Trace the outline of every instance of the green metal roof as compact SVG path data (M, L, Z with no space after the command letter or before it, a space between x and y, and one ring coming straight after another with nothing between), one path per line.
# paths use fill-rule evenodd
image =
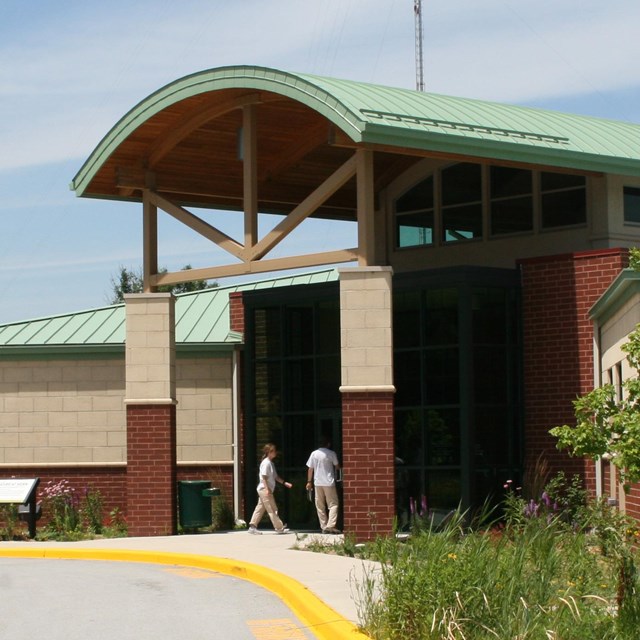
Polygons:
M0 358L20 354L70 351L76 353L114 349L121 351L125 342L125 304L109 306L72 313L0 325ZM335 268L207 289L201 291L177 295L175 308L176 328L176 346L186 350L190 347L230 347L242 342L242 336L230 330L229 305L229 295L234 292L323 283L337 280L338 276Z
M170 83L143 100L123 117L102 140L72 181L71 187L81 197L92 177L111 154L137 127L158 112L191 96L222 89L237 88L263 90L287 96L319 112L356 142L360 142L433 151L610 173L640 176L640 125L524 107L441 95L252 66L229 66L199 72Z
M594 304L589 311L590 320L598 322L601 326L616 313L622 306L628 302L631 297L640 293L640 272L630 268L622 270L616 278L602 295Z

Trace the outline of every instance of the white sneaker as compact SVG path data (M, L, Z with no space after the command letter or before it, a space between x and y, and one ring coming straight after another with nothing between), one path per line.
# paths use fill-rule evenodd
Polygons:
M262 532L257 529L256 527L252 526L251 525L248 529L248 533L256 535L262 535Z
M276 530L276 533L282 535L282 534L286 534L290 532L290 529L285 526L284 528L280 530Z

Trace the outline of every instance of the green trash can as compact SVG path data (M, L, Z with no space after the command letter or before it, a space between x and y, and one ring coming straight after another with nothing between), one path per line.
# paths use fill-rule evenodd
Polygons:
M211 482L202 480L178 481L178 501L179 521L181 526L186 529L209 526L212 526L212 517Z

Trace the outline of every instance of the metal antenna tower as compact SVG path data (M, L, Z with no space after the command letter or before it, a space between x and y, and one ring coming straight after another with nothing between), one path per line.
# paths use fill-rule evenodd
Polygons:
M415 44L416 66L416 90L421 91L425 91L423 72L423 38L422 15L422 4L421 0L414 0L415 28Z

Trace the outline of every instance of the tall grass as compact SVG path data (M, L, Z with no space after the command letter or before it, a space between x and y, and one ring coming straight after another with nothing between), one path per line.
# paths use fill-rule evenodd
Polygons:
M620 557L602 555L592 534L573 529L559 518L551 516L530 518L497 528L468 529L462 514L458 513L441 532L430 528L417 530L405 544L394 539L378 540L371 551L373 557L381 561L380 573L371 575L357 587L362 627L375 640L539 640L634 640L639 637L640 611L638 604L639 584L634 570L626 571L627 596L618 616ZM635 563L630 551L624 555L634 568Z

